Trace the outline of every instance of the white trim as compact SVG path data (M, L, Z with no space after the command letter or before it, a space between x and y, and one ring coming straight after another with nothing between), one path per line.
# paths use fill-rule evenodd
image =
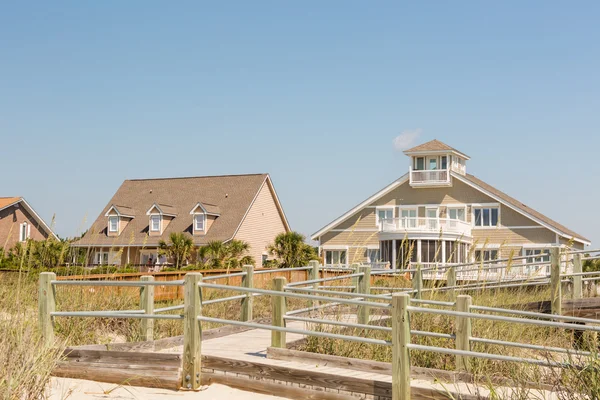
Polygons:
M497 229L502 226L501 221L501 208L500 204L495 205L491 205L471 204L471 223L472 229ZM497 225L474 225L476 221L475 216L475 209L482 209L481 216L481 221L483 224L483 209L490 209L489 216L489 220L491 224L492 220L492 210L497 209ZM487 204L493 204L492 202Z
M343 245L322 245L324 246L320 246L322 250L348 250L351 246ZM360 247L358 246L352 246L354 248L355 247Z
M488 244L483 243L485 244L477 244L475 245L475 249L498 249L504 247L504 245L496 243L486 243Z
M120 216L118 215L109 215L108 218L108 232L113 233L118 233L119 231ZM116 228L117 229L113 230L111 224L111 219L116 219Z
M346 228L348 229L332 229L328 231L331 232L378 232L379 230L380 229L361 228L354 228L356 229L350 228Z
M158 210L158 214L163 216L167 216L175 218L177 216L176 214L164 213L160 207L157 203L154 203L148 210L146 213L146 215L157 215L157 213L151 213L152 209L155 208Z
M118 209L115 205L111 205L111 206L107 211L105 214L106 217L110 217L111 215L109 214L111 210L114 210L119 217L131 218L132 219L136 217L132 215L129 215L121 214Z
M424 156L431 155L442 155L446 154L450 155L453 154L463 158L466 160L470 160L470 157L465 154L455 150L445 149L447 150L431 150L409 151L402 152L406 155L414 157L414 156L418 156L422 155Z
M392 205L385 205L381 206L376 206L375 211L376 226L380 227L380 223L378 211L381 210L392 210L392 218L395 218L396 212L396 206Z
M196 232L205 232L206 230L206 214L204 213L197 213L193 215L193 231ZM199 229L197 226L197 218L201 216L202 218L202 229Z
M311 240L317 240L321 236L332 228L344 221L374 201L378 199L396 188L407 181L408 181L409 174L408 173L404 175L365 200L325 226L318 231L311 235Z
M159 214L151 214L150 216L149 231L152 232L162 232L162 216ZM153 229L153 219L154 217L158 217L159 224L158 229Z
M39 215L29 204L22 196L18 200L3 207L0 210L1 211L12 206L17 205L19 203L23 203L29 213L33 216L35 220L45 228L47 234L54 237L54 239L59 240L58 236L54 232Z
M544 227L539 225L525 226L504 226L504 225L501 227L508 229L548 229Z
M574 240L584 244L585 245L591 245L591 242L565 234L565 233L534 216L519 208L502 200L501 198L476 184L470 181L466 177L454 172L451 172L451 175L460 181L476 189L490 197L498 201L502 204L515 211L527 217L537 223L556 233L565 238Z

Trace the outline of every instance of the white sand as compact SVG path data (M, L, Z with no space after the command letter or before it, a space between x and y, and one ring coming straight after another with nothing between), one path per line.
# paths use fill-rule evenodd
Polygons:
M234 399L238 400L282 400L285 398L243 391L218 384L213 384L198 392L176 391L130 386L120 386L116 384L103 383L91 381L66 378L51 378L50 393L48 400L90 400L94 399L139 400L185 400L189 399L210 400Z

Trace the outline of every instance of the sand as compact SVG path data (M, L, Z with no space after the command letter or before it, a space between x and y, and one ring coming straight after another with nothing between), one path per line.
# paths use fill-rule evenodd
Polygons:
M83 400L104 399L127 400L185 400L189 399L208 400L280 400L285 398L243 391L218 384L213 384L198 392L173 391L164 389L158 389L103 383L91 381L66 378L52 378L49 390L50 394L48 400Z

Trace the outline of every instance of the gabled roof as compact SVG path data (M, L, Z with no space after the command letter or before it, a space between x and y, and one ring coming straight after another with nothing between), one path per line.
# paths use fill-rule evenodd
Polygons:
M40 227L46 232L49 237L53 237L54 239L59 240L58 236L54 232L37 213L29 204L23 197L0 197L0 211L14 205L18 204L23 206L35 220L39 223Z
M198 212L197 209L200 208L200 212L204 212L208 215L212 215L219 216L220 214L220 209L218 206L211 204L198 202L192 209L189 214L193 214Z
M592 244L589 240L555 221L520 202L472 175L468 174L465 176L451 171L452 177L456 178L487 195L495 199L499 202L527 217L556 233L562 237L576 240L587 245ZM341 223L365 207L409 180L407 173L401 177L339 217L310 236L312 240L316 240L322 235Z
M107 247L142 246L156 246L161 239L166 240L171 232L188 232L191 237L193 219L189 213L200 201L209 213L221 214L212 224L206 235L192 237L197 246L214 240L227 241L232 239L264 184L272 185L268 174L239 175L125 180L83 238L76 242L74 246L103 246ZM118 237L110 237L106 235L107 224L106 211L114 204L125 205L136 211L135 218L128 222ZM175 216L167 226L161 236L148 236L149 217L145 213L156 206L165 214L171 213ZM285 226L290 228L276 196L274 196Z
M150 215L154 209L158 210L159 213L163 215L170 216L174 217L177 216L177 209L171 205L155 203L147 210L146 215Z
M134 218L135 216L135 210L129 207L124 206L120 205L111 205L111 206L107 211L104 216L108 216L112 209L116 212L118 216L123 217Z
M450 152L455 153L467 159L470 159L470 157L458 150L436 139L430 141L404 151L404 153L408 155L413 154L419 154L441 152Z

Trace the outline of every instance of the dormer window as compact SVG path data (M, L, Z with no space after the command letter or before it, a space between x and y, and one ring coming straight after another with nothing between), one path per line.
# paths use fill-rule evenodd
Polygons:
M194 217L194 230L197 231L204 231L205 227L205 215L203 214L196 214Z
M118 232L119 217L117 216L110 216L109 219L109 232Z
M161 218L161 216L159 215L151 215L150 218L150 231L155 232L160 232Z

